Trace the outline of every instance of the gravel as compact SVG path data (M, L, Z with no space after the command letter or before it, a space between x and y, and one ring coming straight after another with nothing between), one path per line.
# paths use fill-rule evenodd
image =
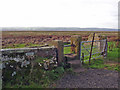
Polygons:
M89 69L85 71L80 73L74 74L65 74L61 79L57 81L55 87L58 88L118 88L118 73L119 72L115 71L100 69Z

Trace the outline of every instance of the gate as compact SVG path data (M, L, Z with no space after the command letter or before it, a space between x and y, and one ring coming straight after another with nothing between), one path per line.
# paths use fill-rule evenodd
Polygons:
M90 59L94 59L94 61L97 57L98 58L102 56L106 56L107 52L107 39L103 39L105 40L100 40L86 41L81 41L80 44L80 61L83 61L84 59L84 62L88 62L88 60L90 64Z

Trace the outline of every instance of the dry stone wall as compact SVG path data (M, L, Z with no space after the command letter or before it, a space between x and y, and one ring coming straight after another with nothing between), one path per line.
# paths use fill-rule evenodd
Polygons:
M54 56L55 58L56 54L56 50L58 50L54 47L43 47L39 48L27 48L13 49L1 49L1 61L5 61L14 60L18 62L19 61L26 60L24 59L29 59L33 57L47 57Z
M4 85L7 81L11 80L19 74L17 73L21 73L24 72L24 74L26 74L31 75L34 70L35 69L39 71L41 69L48 70L50 70L56 67L57 67L57 49L54 47L42 47L40 48L29 48L13 49L2 49L1 52L0 66L0 70L2 70L2 78ZM37 72L39 73L41 72Z

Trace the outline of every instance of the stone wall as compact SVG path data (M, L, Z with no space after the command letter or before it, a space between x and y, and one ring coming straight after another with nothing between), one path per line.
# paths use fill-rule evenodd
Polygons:
M2 70L2 75L3 87L5 86L6 82L10 81L14 79L17 80L18 75L22 75L19 77L24 77L25 75L28 76L26 75L32 76L30 75L35 76L33 75L35 70L37 70L37 73L40 74L42 69L47 70L52 70L52 69L57 67L58 63L57 65L57 49L54 47L42 47L40 48L29 48L13 49L2 49L1 52L0 66L0 70Z
M58 50L54 47L42 47L40 48L25 48L11 49L1 49L1 61L6 61L10 60L21 61L27 59L29 59L35 57L49 57L53 56L56 57L56 50Z
M14 68L18 68L19 65L19 68L27 67L28 65L32 66L34 62L35 65L35 63L39 65L39 66L43 66L43 68L48 69L50 68L47 68L51 65L49 64L53 64L57 65L57 49L54 47L43 47L39 48L20 48L16 49L18 48L14 49L1 49L0 57L1 55L0 62L0 70L3 70L7 68ZM46 59L48 60L43 60ZM13 70L15 69L11 69Z

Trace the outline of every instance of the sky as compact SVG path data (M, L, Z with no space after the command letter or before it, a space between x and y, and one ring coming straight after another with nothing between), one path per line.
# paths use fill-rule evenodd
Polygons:
M113 28L117 29L118 27L118 1L120 0L0 0L0 27L71 27L90 28Z

